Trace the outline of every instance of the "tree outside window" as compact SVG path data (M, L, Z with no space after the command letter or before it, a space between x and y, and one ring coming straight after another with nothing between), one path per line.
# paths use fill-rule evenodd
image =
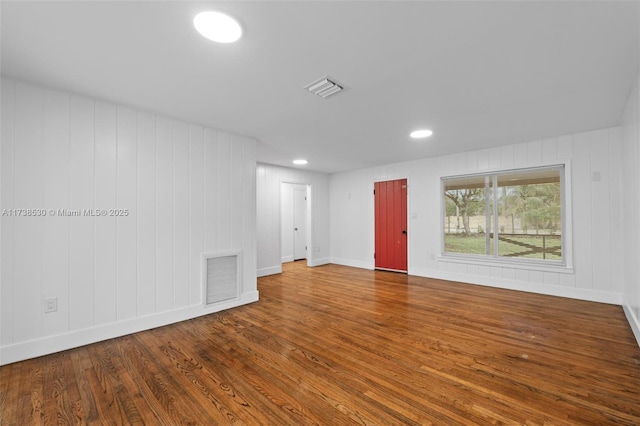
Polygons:
M443 178L444 224L444 254L480 255L493 257L538 259L556 262L562 261L563 199L562 200L564 165L550 167L514 170L488 174Z

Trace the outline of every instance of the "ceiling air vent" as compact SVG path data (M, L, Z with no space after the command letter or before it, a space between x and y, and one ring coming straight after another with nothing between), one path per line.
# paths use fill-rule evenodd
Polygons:
M330 77L326 76L315 81L304 87L306 90L323 98L326 98L339 92L345 88L334 81Z

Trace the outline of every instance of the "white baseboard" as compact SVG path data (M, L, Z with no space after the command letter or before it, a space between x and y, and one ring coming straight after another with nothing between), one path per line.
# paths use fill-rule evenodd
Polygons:
M285 263L294 261L295 260L293 255L289 256L285 256L281 258L281 263Z
M310 267L314 267L328 264L330 263L330 259L328 258L320 258L322 259L318 259L308 260L307 265Z
M258 290L242 294L241 298L222 302L205 307L201 305L196 305L138 318L60 334L4 346L0 348L0 365L8 364L57 352L78 347L97 342L174 323L217 312L258 301L259 297Z
M280 265L279 265L271 267L263 268L257 270L257 277L261 277L271 275L282 273L282 266Z
M408 274L418 276L459 282L520 291L584 300L603 303L621 305L622 299L622 293L607 292L554 285L508 280L484 276L479 276L438 270L418 268L411 268Z
M627 304L623 304L623 309L626 317L630 325L637 342L640 347L640 319L634 315L633 309Z
M374 265L373 261L362 261L350 259L339 258L331 257L330 259L330 263L358 268L373 270L375 265Z

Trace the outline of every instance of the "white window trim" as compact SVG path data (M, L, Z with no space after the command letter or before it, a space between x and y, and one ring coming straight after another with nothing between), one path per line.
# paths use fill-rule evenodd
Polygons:
M440 220L438 225L440 237L440 254L436 260L440 262L460 263L489 266L506 267L510 268L565 273L574 273L573 255L572 196L572 181L571 160L563 160L505 168L497 168L468 173L454 175L440 176ZM546 260L540 260L521 258L496 257L484 255L474 255L455 253L446 253L445 249L444 216L445 209L444 202L444 180L448 179L475 176L479 176L547 167L557 167L564 166L564 174L561 178L563 183L561 190L563 220L562 237L563 259L562 263Z

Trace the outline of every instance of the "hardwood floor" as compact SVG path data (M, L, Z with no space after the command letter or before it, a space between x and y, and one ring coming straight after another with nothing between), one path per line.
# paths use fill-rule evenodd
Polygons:
M318 425L485 424L569 425L640 424L640 351L620 306L608 305L331 265L309 268L298 262L286 264L284 274L259 279L260 302L200 318L6 366L0 368L0 421L1 425L26 424L228 424Z

